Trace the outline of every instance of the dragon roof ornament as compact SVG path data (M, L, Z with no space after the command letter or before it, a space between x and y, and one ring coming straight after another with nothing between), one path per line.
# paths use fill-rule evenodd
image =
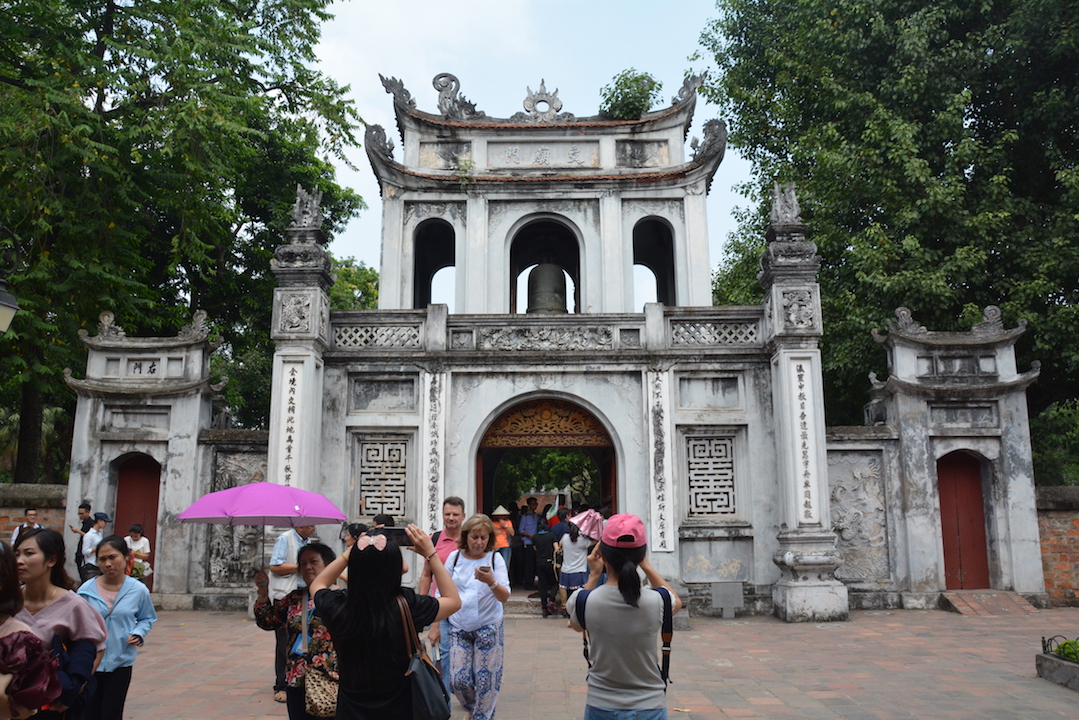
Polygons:
M707 77L707 72L696 75L689 75L685 78L682 86L678 93L672 99L672 105L684 103L694 97L697 91L703 84Z
M476 106L459 93L460 83L457 77L449 73L441 73L433 78L432 85L439 93L438 107L443 116L451 120L464 121L487 117L484 112L476 110Z
M404 86L403 81L393 77L388 78L379 74L380 79L387 93L391 93L394 97L395 103L411 108L415 108L416 104L410 93Z

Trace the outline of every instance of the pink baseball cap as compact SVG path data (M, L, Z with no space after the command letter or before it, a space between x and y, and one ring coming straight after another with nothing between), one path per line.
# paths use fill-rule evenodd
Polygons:
M619 548L638 548L646 545L646 537L643 522L638 516L630 514L616 514L609 518L603 530L601 541L607 546Z

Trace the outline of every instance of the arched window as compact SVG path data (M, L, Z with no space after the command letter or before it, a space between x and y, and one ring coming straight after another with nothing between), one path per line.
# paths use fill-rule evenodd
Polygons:
M510 313L518 313L519 286L523 289L527 287L526 282L520 282L534 266L545 263L559 265L567 278L567 311L575 313L580 311L580 268L579 249L576 237L569 228L553 220L538 220L523 227L513 239L510 250Z
M673 234L669 225L659 218L645 218L637 223L633 230L633 263L648 268L655 275L656 291L656 301L669 306L677 305L674 264L674 249Z
M436 219L429 219L420 224L414 233L413 309L425 309L432 301L432 282L436 273L444 268L455 266L455 234L451 225L444 220Z

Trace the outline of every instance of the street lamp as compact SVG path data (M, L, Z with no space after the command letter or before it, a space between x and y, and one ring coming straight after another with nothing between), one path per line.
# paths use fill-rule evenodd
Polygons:
M13 267L15 258L15 251L13 247L8 247L0 255L0 335L6 334L16 314L20 309L15 296L7 289L6 275L9 269ZM6 226L0 225L0 231L9 236L14 243L18 243L18 236Z
M6 279L3 275L0 275L0 335L6 334L19 308L16 297L8 290Z

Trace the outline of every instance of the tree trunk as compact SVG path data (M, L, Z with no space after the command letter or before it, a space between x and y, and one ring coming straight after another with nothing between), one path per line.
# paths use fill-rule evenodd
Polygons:
M14 483L40 483L43 412L43 396L40 388L32 379L23 383L20 417L18 452L14 475Z

